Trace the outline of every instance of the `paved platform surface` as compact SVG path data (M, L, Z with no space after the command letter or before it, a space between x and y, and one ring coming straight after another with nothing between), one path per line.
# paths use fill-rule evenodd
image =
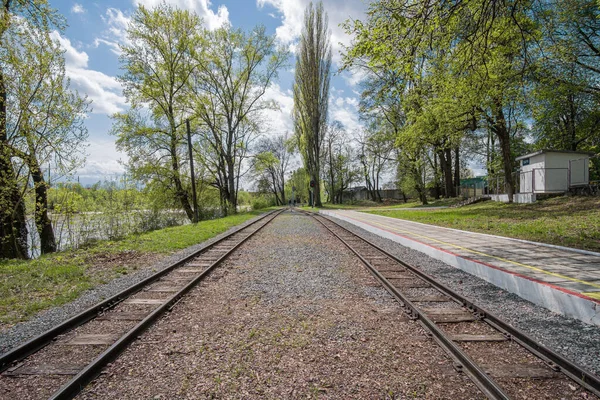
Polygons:
M325 210L320 212L345 220L369 231L425 253L435 258L448 263L535 303L560 313L577 318L587 323L600 325L600 254L596 253L489 235L458 230L365 213L347 210Z

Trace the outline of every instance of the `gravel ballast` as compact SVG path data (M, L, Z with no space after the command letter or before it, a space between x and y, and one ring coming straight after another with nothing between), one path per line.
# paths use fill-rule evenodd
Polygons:
M187 248L165 257L159 261L135 272L115 279L108 283L87 291L77 299L67 304L44 311L26 322L19 323L0 333L0 355L38 335L39 335L62 322L94 305L147 278L153 274L188 256L206 247L222 237L255 221L259 216L243 223L209 240Z
M287 211L243 245L236 253L187 296L164 318L151 328L77 398L84 399L117 398L121 399L262 398L482 398L481 394L467 377L456 372L451 361L417 323L407 318L399 306L381 287L353 254L309 217Z
M476 304L531 336L544 345L597 375L600 375L600 327L586 324L578 320L555 313L532 303L469 274L415 250L403 246L390 240L381 237L340 219L331 218L342 226L366 238L402 260L428 274L458 293L470 299Z

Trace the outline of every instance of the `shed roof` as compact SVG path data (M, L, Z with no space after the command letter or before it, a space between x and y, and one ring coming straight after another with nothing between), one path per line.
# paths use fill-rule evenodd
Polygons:
M591 152L580 151L562 150L558 150L544 149L535 152L520 156L515 159L517 161L527 158L535 156L546 153L564 153L577 154L591 156L595 155L595 153Z

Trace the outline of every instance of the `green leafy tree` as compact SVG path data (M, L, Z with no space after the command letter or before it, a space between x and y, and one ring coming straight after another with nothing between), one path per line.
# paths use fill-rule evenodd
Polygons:
M329 92L332 54L330 42L331 33L328 29L328 17L324 10L323 3L319 2L314 8L311 2L305 12L303 29L301 34L295 71L294 94L294 109L293 114L295 134L305 167L315 184L314 191L316 206L321 207L320 172L321 150L327 127Z
M532 94L533 101L534 133L537 140L537 147L570 150L589 150L598 151L600 147L600 114L598 110L600 98L600 12L595 1L589 0L564 0L559 6L555 3L542 3L535 9L537 18L542 21L542 44L545 51L540 55L534 78Z
M7 86L13 100L8 103L9 119L8 117L9 141L13 154L21 160L33 184L35 195L34 213L36 226L40 239L40 249L42 254L56 251L57 247L51 220L48 214L48 199L47 186L41 164L48 164L52 156L55 171L65 174L70 172L84 161L83 149L87 136L84 120L88 111L88 101L69 89L69 80L65 77L64 54L58 42L53 40L47 31L42 30L25 20L21 20L10 29L11 35L7 49L8 61L5 72L11 78Z
M197 150L202 164L209 176L205 177L220 191L222 209L224 213L235 213L240 179L246 172L244 161L249 155L249 148L263 128L263 111L277 108L274 103L265 99L265 93L289 58L288 52L276 44L275 37L267 35L264 26L259 26L247 33L229 26L225 26L213 31L204 30L207 46L203 52L196 53L196 65L192 87L194 92L193 109L197 123Z
M81 161L82 157L78 150L88 134L82 124L89 102L69 90L69 83L65 76L63 53L57 43L51 39L51 30L56 28L59 33L64 27L64 19L43 0L3 0L0 4L0 211L0 257L15 258L27 258L29 254L24 202L29 180L33 181L35 196L35 222L41 241L41 252L50 252L56 249L54 234L47 210L47 187L42 171L42 164L48 162L48 157L52 153L56 164L63 172L71 169Z
M346 24L347 31L355 36L355 41L345 56L346 65L351 66L356 59L376 70L389 69L400 75L405 86L398 91L403 101L402 106L410 117L407 121L407 129L401 142L408 145L410 137L435 136L430 142L445 150L447 145L434 138L442 128L461 119L474 119L474 127L485 126L498 138L504 174L505 186L511 200L514 192L514 156L511 145L512 132L507 113L510 103L518 99L523 103L522 92L532 65L532 45L539 37L539 28L532 19L531 2L476 0L467 0L455 3L434 3L426 1L402 2L391 0L381 0L371 4L367 21L353 21ZM456 104L440 114L437 104ZM416 161L420 158L413 152L412 159ZM450 176L446 176L447 183L451 182ZM444 165L449 161L446 155Z
M359 169L356 164L357 154L356 150L352 145L344 128L339 121L334 121L328 128L324 141L323 158L322 164L324 171L324 182L329 202L341 204L343 201L343 194L350 186L358 181L360 177Z
M394 157L394 144L395 138L390 131L386 129L386 124L380 124L374 123L368 127L363 136L358 139L359 145L359 160L362 167L362 174L364 178L365 185L370 195L372 201L382 202L380 190L381 186L382 174L385 173Z
M302 167L292 171L290 178L286 181L286 194L288 198L294 198L297 203L301 203L308 202L309 196L309 188L310 176L306 170Z
M286 205L285 183L291 156L293 155L293 144L291 143L287 133L269 138L264 138L258 142L256 149L256 153L254 164L255 176L259 179L268 182L269 191L275 196L276 201L276 205Z
M127 100L132 104L128 112L114 115L113 133L118 137L117 146L128 154L130 159L130 169L136 178L157 181L163 190L170 192L191 221L195 217L190 201L190 191L184 174L187 163L185 120L189 115L191 78L196 66L197 53L202 52L205 45L201 28L201 20L196 14L163 4L153 9L148 9L143 6L138 7L132 17L132 21L127 30L127 36L129 43L121 46L122 54L120 58L125 73L120 77Z

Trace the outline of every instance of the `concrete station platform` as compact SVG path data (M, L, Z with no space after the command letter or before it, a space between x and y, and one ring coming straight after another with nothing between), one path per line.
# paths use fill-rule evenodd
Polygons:
M376 215L347 210L322 210L321 213L344 220L371 232L427 254L434 258L461 269L532 302L559 313L579 319L586 323L600 326L600 254L581 250L447 228Z

